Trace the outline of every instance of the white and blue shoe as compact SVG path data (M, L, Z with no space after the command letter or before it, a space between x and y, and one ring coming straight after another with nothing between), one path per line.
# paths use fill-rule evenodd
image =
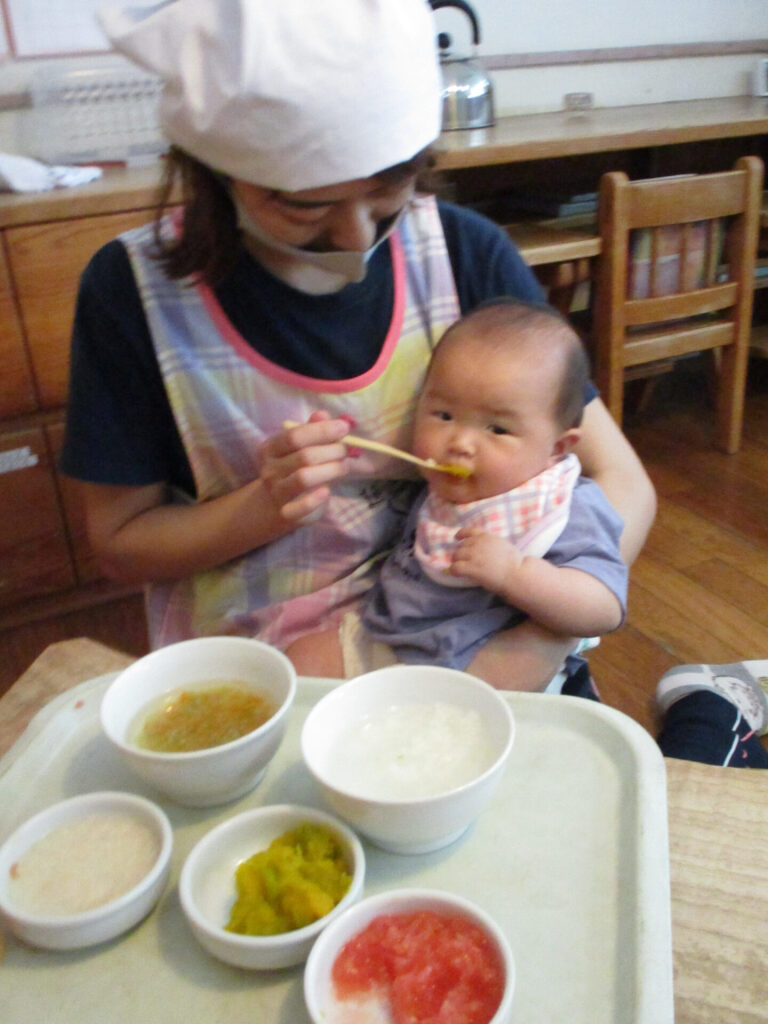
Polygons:
M666 712L676 701L696 691L706 690L717 693L739 709L752 730L759 735L768 734L768 660L759 660L720 665L688 665L675 667L662 676L657 689L657 701L662 712Z

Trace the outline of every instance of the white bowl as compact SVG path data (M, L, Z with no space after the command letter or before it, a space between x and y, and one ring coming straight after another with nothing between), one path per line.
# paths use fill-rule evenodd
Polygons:
M451 916L461 916L479 926L492 941L504 969L504 988L499 1006L488 1024L504 1024L509 1021L515 986L515 964L508 941L499 927L486 912L463 897L445 891L414 888L395 890L368 897L347 910L328 926L319 937L309 955L304 974L304 998L312 1024L334 1024L339 1019L348 1021L355 1019L354 1010L338 1017L334 1011L340 1005L334 993L331 973L335 960L347 942L364 930L374 919L382 915L401 914L427 910ZM361 1012L360 1019L370 1019Z
M19 939L38 947L61 950L87 947L116 937L143 919L157 903L168 880L173 839L170 823L160 808L142 797L122 792L96 792L62 801L42 811L22 824L6 841L0 849L0 916ZM150 866L139 880L107 902L83 911L68 913L30 909L24 891L20 888L25 856L33 846L54 831L69 827L88 829L91 824L77 825L85 819L112 815L138 823L154 840L157 852ZM90 885L110 884L120 866L114 847L106 848L96 839L91 853L99 853L90 861L84 856L75 870L76 856L70 856L67 865L55 872L60 880L65 872L81 894ZM121 848L126 849L125 837L122 832ZM101 873L100 865L105 865L108 869ZM84 839L79 835L78 848Z
M231 801L245 794L256 786L282 741L296 690L296 674L289 659L278 650L257 640L237 637L208 637L185 641L162 648L140 659L120 674L105 692L101 707L101 723L106 735L130 770L161 793L185 806L204 807ZM233 741L213 747L182 753L164 753L139 748L132 740L132 731L141 712L164 695L183 689L205 688L223 680L238 680L270 699L276 708L275 713L260 727Z
M515 724L509 705L493 687L465 673L440 667L399 665L376 670L342 684L323 697L308 715L301 733L302 756L329 806L360 833L385 850L403 854L429 853L458 839L490 801L499 783L514 740ZM447 733L441 733L440 721L446 720ZM416 715L414 719L403 729L404 719Z
M183 911L198 941L213 956L236 967L252 969L273 969L291 966L304 962L318 934L361 895L365 876L365 860L362 846L353 832L334 817L316 809L297 805L273 805L244 812L226 821L204 836L193 849L183 865L179 883L179 895ZM236 897L235 872L240 863L269 846L271 841L304 822L325 826L331 830L341 844L352 880L348 891L332 911L312 924L286 933L266 936L249 936L226 931L225 926Z

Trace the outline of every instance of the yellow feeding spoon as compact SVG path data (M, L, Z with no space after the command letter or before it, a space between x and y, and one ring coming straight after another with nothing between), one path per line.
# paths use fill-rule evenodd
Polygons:
M455 464L440 464L431 459L422 459L409 453L386 444L349 434L340 440L344 445L363 449L391 456L429 470L443 472L465 479L471 475L471 470L463 466ZM300 425L294 421L285 421L283 425L285 429L291 429Z

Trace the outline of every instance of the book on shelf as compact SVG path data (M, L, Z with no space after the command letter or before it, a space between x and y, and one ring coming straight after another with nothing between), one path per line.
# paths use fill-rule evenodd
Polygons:
M550 217L562 217L584 213L594 213L597 209L597 193L566 194L560 193L534 192L516 192L507 196L506 201L510 209Z
M715 220L685 224L636 229L631 233L627 288L629 296L634 299L656 297L699 289L715 284L722 261L724 234L722 221Z
M501 196L494 198L495 215L508 218L519 214L534 215L555 218L564 217L580 214L595 214L597 207L597 192L575 194L548 191L512 190Z

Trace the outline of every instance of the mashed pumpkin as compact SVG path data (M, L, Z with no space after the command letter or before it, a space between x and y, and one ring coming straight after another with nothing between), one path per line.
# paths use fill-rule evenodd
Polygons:
M295 930L310 924L331 911L348 891L351 881L341 846L330 830L322 826L304 823L275 839L266 850L261 851L240 864L236 872L237 899L232 908L227 930L245 935L273 935Z
M179 692L169 699L164 696L150 713L142 712L139 729L136 736L136 744L145 749L167 753L180 753L209 748L233 741L261 726L274 714L275 709L265 698L245 685L226 681L209 688Z

